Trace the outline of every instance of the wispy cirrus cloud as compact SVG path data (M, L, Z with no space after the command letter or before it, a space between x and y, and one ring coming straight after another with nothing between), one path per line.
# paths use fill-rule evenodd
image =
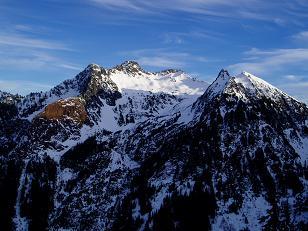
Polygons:
M25 47L42 49L61 50L72 50L69 48L65 45L57 42L40 39L27 37L23 35L9 34L0 34L0 46L3 45L12 46Z
M167 0L169 1L161 0L152 1L136 0L119 0L115 1L111 0L89 0L88 3L107 9L111 10L124 11L129 13L152 14L167 14L171 12L179 12L192 14L196 15L211 16L226 18L249 19L272 22L278 25L284 25L288 23L298 23L291 17L295 14L299 17L305 17L305 10L308 10L308 6L300 0L296 0L291 2L287 0L274 1L258 0L232 0L234 1L226 0Z
M283 76L284 78L285 79L289 81L294 81L292 82L296 81L294 82L300 81L305 77L297 75L291 74L290 74L288 75Z
M7 29L0 32L0 69L14 67L14 69L31 70L42 70L47 68L52 69L61 69L80 70L79 66L61 58L61 52L72 52L73 50L66 44L56 41L44 38L42 34L37 32L32 26L18 24L16 25L12 25L10 29Z
M292 37L295 41L304 42L308 42L308 31L302 31L298 33L292 36Z
M292 66L295 67L299 67L303 69L308 69L307 65L308 59L308 49L303 48L285 49L261 50L256 48L252 48L251 50L244 52L244 57L243 62L236 63L229 66L229 68L235 72L239 72L244 70L261 75L271 73L275 71L279 71Z
M66 61L59 57L43 52L32 51L30 50L19 49L6 54L0 56L0 69L6 68L13 68L19 70L40 70L53 69L57 68L58 69L81 70L81 68L77 65Z
M10 29L4 30L0 32L0 70L10 70L8 73L16 71L37 71L60 70L72 70L76 71L82 69L77 65L67 61L60 56L65 52L72 52L72 49L68 46L62 43L44 38L42 37L43 33L38 33L38 30L30 26L18 24L19 25L12 25ZM24 76L21 76L21 79L9 80L0 80L0 90L25 95L31 92L44 91L51 89L51 85L30 81L23 80ZM6 76L0 76L2 78Z
M118 9L127 10L142 11L143 13L146 9L146 4L142 1L119 0L116 1L112 0L92 0L88 1L102 6L109 9L115 9L120 10Z
M190 30L192 31L184 32L169 32L165 33L161 36L163 40L164 43L169 44L182 44L186 42L188 40L196 39L200 39L205 40L203 39L210 40L221 40L222 42L223 35L219 33L210 32L202 30Z
M236 0L232 1L226 0L171 0L167 1L161 0L152 1L134 0L119 0L115 1L111 0L90 0L90 2L97 4L103 7L111 9L134 10L144 12L151 12L151 10L155 9L161 12L166 11L181 11L195 13L205 14L209 14L213 13L211 10L212 8L225 6L234 8L233 7L241 5L248 7L254 3L254 6L259 5L260 1L254 0L247 1L243 0ZM220 12L216 12L217 15Z

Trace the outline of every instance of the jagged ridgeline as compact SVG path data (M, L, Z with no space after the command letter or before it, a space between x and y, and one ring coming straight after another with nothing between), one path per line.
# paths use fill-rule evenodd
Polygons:
M211 84L193 78L183 71L172 69L154 73L146 71L133 61L129 61L108 70L93 63L74 78L64 82L47 92L32 93L24 97L0 91L0 230L197 230L307 230L308 223L307 200L308 116L307 105L298 101L261 79L246 72L233 77L225 70L221 70L215 81Z

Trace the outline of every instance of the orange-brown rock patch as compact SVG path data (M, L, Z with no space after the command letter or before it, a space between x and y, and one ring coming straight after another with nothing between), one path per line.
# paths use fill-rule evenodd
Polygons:
M45 110L40 114L40 117L50 120L62 120L68 118L72 119L77 122L81 124L83 124L88 118L87 111L86 113L85 105L84 101L79 98L71 98L69 99L59 100L46 106Z

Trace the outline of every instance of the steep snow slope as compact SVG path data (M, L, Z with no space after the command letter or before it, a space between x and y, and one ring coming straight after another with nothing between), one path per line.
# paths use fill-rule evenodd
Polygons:
M111 74L111 78L117 85L122 91L127 90L131 90L150 91L154 93L162 92L175 95L202 95L208 85L205 82L197 80L191 77L187 74L181 71L174 72L165 74L166 73L146 73L139 75L131 76L119 71L115 71L115 72Z
M133 61L127 61L109 70L110 76L111 78L117 85L121 90L127 90L150 91L156 93L162 92L175 95L202 95L208 85L206 82L198 80L189 76L189 75L180 70L171 69L159 72L153 73L144 71L139 65L139 64Z

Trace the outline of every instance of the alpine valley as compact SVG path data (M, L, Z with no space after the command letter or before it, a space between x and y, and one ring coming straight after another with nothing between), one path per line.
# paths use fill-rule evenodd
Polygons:
M231 77L226 70L221 70L213 84L198 80L179 70L172 69L154 73L145 71L135 61L128 61L108 70L93 63L72 79L65 81L47 92L32 93L24 97L0 91L0 230L160 230L308 230L308 167L308 107L260 78L246 72Z

